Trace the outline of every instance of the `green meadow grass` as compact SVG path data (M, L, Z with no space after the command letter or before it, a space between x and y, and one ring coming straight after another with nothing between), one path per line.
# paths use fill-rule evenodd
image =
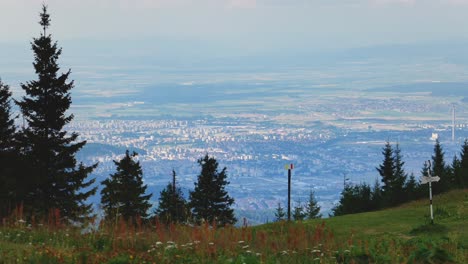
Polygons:
M68 226L62 226L54 220L32 225L13 216L0 226L0 263L468 263L468 232L466 227L468 222L468 190L458 190L434 197L435 224L430 224L428 200L424 200L412 202L398 207L380 211L300 222L281 222L252 227L214 227L207 224L195 227L183 225L164 226L156 221L147 226L135 226L124 223L104 223L95 231L87 232Z

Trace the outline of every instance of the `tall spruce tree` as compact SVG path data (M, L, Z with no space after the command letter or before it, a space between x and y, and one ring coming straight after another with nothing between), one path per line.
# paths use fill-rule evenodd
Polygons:
M166 188L161 191L159 201L159 206L155 211L155 215L161 220L166 223L171 223L169 222L177 223L181 223L187 221L187 203L183 196L182 190L174 185L173 183L169 183ZM173 177L177 176L173 169Z
M214 222L218 225L223 226L227 224L233 224L237 221L235 219L233 209L229 208L234 204L234 199L229 196L225 188L229 183L227 180L226 166L219 173L218 168L218 163L215 158L205 155L205 157L198 160L198 162L201 167L201 171L195 184L194 190L190 192L189 203L194 220L198 223L204 220L210 223Z
M382 208L383 204L382 189L380 183L380 181L376 178L373 186L371 192L371 202L370 206L371 210L377 210L381 208Z
M404 187L407 180L407 174L404 169L404 165L405 163L402 156L401 151L399 144L396 144L396 146L394 150L394 169L395 167L394 174L394 180L392 183L392 190L391 205L395 205L403 203L405 200Z
M375 210L372 199L373 199L371 187L367 184L361 184L357 185L346 185L343 191L342 191L339 203L332 209L332 213L334 216L364 212Z
M429 170L432 168L430 168L428 163L426 162L424 162L423 167L421 170L421 175L423 176L427 176L425 177L429 176Z
M11 150L13 146L14 137L16 130L14 123L14 119L11 112L11 98L12 94L8 85L4 84L0 78L0 151Z
M103 188L101 191L101 201L105 214L105 218L108 220L114 220L118 218L123 218L126 222L131 220L135 221L137 217L146 218L148 217L147 210L151 207L149 200L152 195L153 194L145 195L147 186L143 184L143 173L139 161L135 161L134 159L138 154L134 151L131 155L127 149L124 157L119 161L114 160L114 164L117 166L117 171L108 178L102 182Z
M275 211L275 221L278 222L284 220L284 219L286 215L285 211L284 213L284 208L282 207L280 202L278 202L278 205Z
M17 163L16 152L14 149L14 141L16 130L11 112L11 92L8 85L4 84L0 78L0 220L9 214L12 209L16 204L15 194L18 187L16 183L17 177L16 179Z
M411 201L423 197L423 189L419 182L417 181L415 176L414 173L411 173L408 179L405 184L404 188L405 196L404 194L405 200L406 201Z
M317 200L316 200L314 191L311 190L309 193L309 199L305 209L306 218L309 219L313 219L320 218L323 216L320 214L320 210L321 208L318 204Z
M434 184L432 184L432 190L434 194L437 194L445 191L448 190L449 182L448 175L448 170L447 166L445 162L444 154L445 154L440 143L438 139L437 139L434 146L434 153L432 157L432 176L438 176L440 177L440 181Z
M462 149L460 155L460 172L459 176L458 181L460 188L467 188L468 186L468 139L465 139L463 146L462 144Z
M300 201L298 202L296 202L296 204L293 209L293 213L292 216L295 221L301 221L305 219L306 217L307 216L303 206L302 205Z
M87 198L94 194L97 188L90 188L96 179L87 180L89 174L96 168L97 164L86 166L81 163L77 165L75 155L86 143L85 141L77 142L78 133L68 133L63 127L72 121L74 115L66 113L71 103L70 91L74 86L73 81L67 81L71 72L69 69L66 73L59 74L59 66L57 61L62 51L52 39L47 31L50 26L50 17L47 11L47 6L43 5L39 23L43 31L39 38L34 38L31 44L35 59L33 65L38 78L21 85L26 95L17 103L20 107L23 116L27 122L27 127L21 131L22 136L20 137L22 150L27 158L28 164L31 168L27 181L23 184L28 184L28 195L24 197L25 207L31 209L37 215L42 215L52 208L59 209L62 216L67 219L80 220L91 212L91 205L86 203Z
M381 177L381 180L383 184L382 189L382 195L384 200L384 204L388 205L392 205L394 203L393 200L395 189L395 184L396 180L395 175L395 161L394 152L391 144L387 141L382 151L384 158L381 165L376 168L379 173Z
M449 167L448 168L447 174L448 186L449 189L459 188L460 185L461 187L460 177L461 179L461 162L456 155L454 155L451 166Z

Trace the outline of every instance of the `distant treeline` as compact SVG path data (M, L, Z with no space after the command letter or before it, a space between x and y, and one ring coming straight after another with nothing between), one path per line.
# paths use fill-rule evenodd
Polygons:
M373 186L363 183L354 185L350 184L345 184L339 203L332 210L332 215L336 216L377 210L388 207L396 206L405 202L429 196L428 186L421 184L414 174L409 175L405 172L402 151L397 143L394 148L388 141L382 151L383 157L383 162L376 168L381 177L380 183L377 179ZM468 140L464 141L459 156L455 155L450 165L445 161L444 152L438 140L436 140L431 161L424 162L421 172L421 176L436 176L440 177L440 181L432 184L433 194L437 194L454 189L468 187Z

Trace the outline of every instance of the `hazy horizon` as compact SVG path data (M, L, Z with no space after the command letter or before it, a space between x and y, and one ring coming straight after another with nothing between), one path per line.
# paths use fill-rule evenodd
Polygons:
M290 50L307 51L311 49L318 51L341 50L380 45L389 45L447 41L454 42L468 41L468 22L466 15L468 8L468 0L359 0L333 1L313 0L309 1L299 0L288 1L274 0L141 0L128 1L92 0L47 1L29 0L2 0L0 4L0 9L5 11L0 18L0 23L5 26L0 27L1 43L24 43L39 35L38 14L43 2L48 5L52 21L50 31L59 41L94 42L105 41L134 40L136 48L140 41L165 40L163 39L197 42L218 47L217 53L240 51L246 54L254 53L258 54ZM181 48L190 49L182 45L174 48L174 52ZM154 42L156 46L165 44Z

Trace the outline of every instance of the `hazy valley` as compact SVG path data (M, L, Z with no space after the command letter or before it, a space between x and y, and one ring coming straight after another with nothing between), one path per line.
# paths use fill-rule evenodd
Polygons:
M73 47L64 58L64 67L71 66L76 83L71 110L77 118L68 129L79 133L88 143L79 157L87 163L99 161L100 165L94 174L101 181L115 169L112 160L123 154L127 147L140 153L146 182L154 195L152 200L156 202L159 192L170 179L172 169L176 169L179 184L187 191L192 188L199 170L196 160L206 153L213 155L227 168L230 182L229 191L236 200L236 209L246 211L239 214L248 216L252 223L271 221L278 202L285 203L287 186L286 172L283 168L286 163L294 163L296 168L293 172L293 201L304 202L310 189L314 189L325 215L339 197L345 176L351 182L374 182L378 177L375 167L381 162L381 150L386 140L399 143L403 151L407 171L418 176L424 161L430 158L434 141L430 139L437 134L442 143L449 161L459 150L460 143L468 136L468 60L462 56L456 56L457 49L452 49L439 56L428 56L421 47L382 48L379 52L370 49L353 50L348 53L326 54L309 54L297 60L280 57L228 58L221 60L210 59L198 61L192 57L189 61L166 60L159 57L132 57L128 54L117 57L103 54L99 63L89 65L83 51L76 53ZM20 94L19 82L31 75L27 59L12 62L4 61L0 64L4 80L10 82L15 94ZM456 110L455 142L451 141L452 107Z

